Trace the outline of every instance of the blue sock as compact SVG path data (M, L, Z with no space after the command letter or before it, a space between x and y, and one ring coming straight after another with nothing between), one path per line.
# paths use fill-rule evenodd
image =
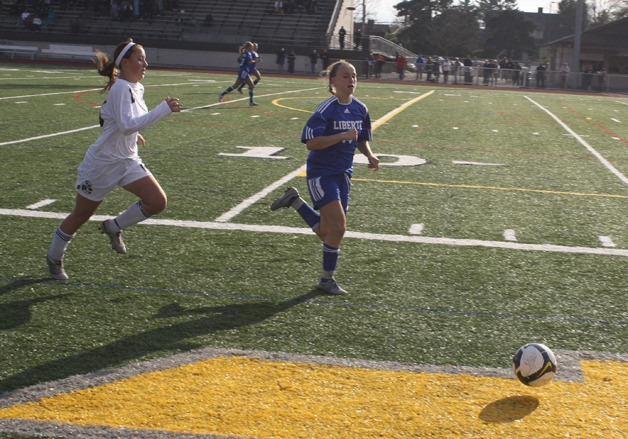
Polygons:
M223 96L233 91L235 89L231 86L229 87L225 90L225 91L220 94L223 95Z
M253 88L249 88L249 92L250 102L253 102L254 93L254 89Z
M332 278L336 270L340 251L339 248L332 247L325 243L323 243L323 278Z
M320 220L320 214L315 210L308 204L304 202L301 206L299 206L296 210L306 223L313 229L319 224Z

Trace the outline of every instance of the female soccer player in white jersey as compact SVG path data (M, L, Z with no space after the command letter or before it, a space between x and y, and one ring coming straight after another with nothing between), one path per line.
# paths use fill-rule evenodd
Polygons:
M367 107L353 96L357 83L356 69L349 62L339 61L328 67L329 91L333 96L321 103L304 127L301 141L306 144L309 153L307 161L307 185L313 204L313 208L305 202L294 187L288 188L283 195L275 200L270 207L273 211L283 207L293 207L323 242L323 269L318 288L331 294L344 295L348 292L340 287L334 277L337 266L340 245L346 229L346 220L355 148L367 157L369 163L368 168L379 169L379 160L372 152L369 143L372 139L371 122Z
M68 279L64 266L64 257L67 246L78 230L95 212L104 199L117 185L134 194L141 199L115 218L102 222L98 229L109 237L112 248L118 253L126 253L126 248L121 238L121 230L162 211L166 207L167 197L160 185L149 170L144 165L138 154L138 141L144 145L145 141L139 131L152 125L174 112L179 112L181 108L178 98L168 97L152 110L148 110L143 98L144 88L140 82L144 77L148 65L144 48L129 39L116 47L111 61L105 53L97 51L95 63L100 75L108 77L108 82L101 92L110 91L100 111L100 122L102 133L96 142L90 146L79 168L76 184L77 194L74 209L62 222L55 231L47 257L49 272L54 279Z

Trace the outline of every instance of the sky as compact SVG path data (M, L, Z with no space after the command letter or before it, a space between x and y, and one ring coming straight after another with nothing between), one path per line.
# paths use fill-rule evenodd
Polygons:
M372 18L368 16L373 14L376 22L388 23L394 21L396 17L396 10L393 6L401 2L401 0L354 0L355 7L362 8L362 1L366 1L367 14L367 18ZM539 7L542 7L544 12L547 13L551 12L557 13L558 1L542 0L518 0L517 3L518 9L524 12L537 12Z

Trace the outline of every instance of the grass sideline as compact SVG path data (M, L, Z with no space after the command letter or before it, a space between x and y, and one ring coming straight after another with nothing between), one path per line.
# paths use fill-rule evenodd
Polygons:
M533 93L489 89L430 87L421 84L360 82L356 95L368 105L374 122L419 95L434 93L385 120L375 131L372 147L387 165L375 173L356 165L348 227L351 232L392 236L423 236L487 242L505 241L504 231L514 231L513 248L426 244L409 240L345 239L337 278L352 294L346 298L320 296L313 291L320 268L320 246L315 237L293 232L305 226L292 211L269 212L268 205L280 189L258 200L226 222L268 228L285 227L285 233L143 225L124 231L129 255L114 255L93 222L83 226L65 257L70 282L48 281L44 257L58 219L0 214L3 244L0 248L0 393L29 385L206 347L270 351L422 364L509 368L513 352L525 342L542 342L555 349L626 354L628 337L625 293L628 277L627 258L611 251L628 249L628 185L591 152L591 148L621 175L628 175L626 98L600 95ZM144 82L149 108L167 95L179 97L187 110L143 132L149 144L140 153L169 195L169 208L158 218L209 223L305 164L306 150L300 142L301 129L310 112L328 95L321 79L264 77L257 91L260 107L249 108L245 97L232 93L225 104L217 105L216 94L234 81L232 76L198 72L150 70ZM73 208L75 171L87 147L96 139L101 80L92 69L11 64L0 67L0 209L23 210L44 199L57 201L31 211L63 213ZM520 250L515 243L609 249L609 254ZM98 215L115 215L133 201L133 197L118 189L100 207ZM245 148L275 148L273 157L241 156ZM394 166L400 156L424 158L426 165ZM289 181L306 194L303 177ZM578 134L575 138L543 109Z

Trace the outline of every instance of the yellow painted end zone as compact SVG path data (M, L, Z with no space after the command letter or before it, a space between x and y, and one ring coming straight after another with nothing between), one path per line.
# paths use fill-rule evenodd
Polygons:
M526 437L580 437L621 438L628 431L627 392L628 364L608 361L583 361L585 383L570 383L555 381L542 388L527 388L514 379L506 379L434 373L420 373L280 362L238 357L220 357L170 369L143 374L101 386L0 409L0 417L39 421L51 421L80 426L94 425L186 433L200 433L251 438L362 438L453 437L458 436L494 438L519 436L523 430Z

